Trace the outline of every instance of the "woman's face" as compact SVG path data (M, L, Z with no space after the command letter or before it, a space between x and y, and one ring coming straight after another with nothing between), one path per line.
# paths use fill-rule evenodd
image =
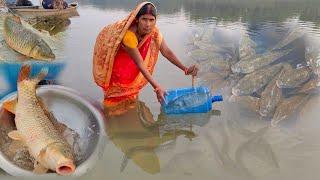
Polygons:
M140 35L143 35L151 33L151 32L155 26L156 22L156 18L152 15L148 14L144 14L146 15L142 15L138 18L137 22L138 20L138 32L142 34Z

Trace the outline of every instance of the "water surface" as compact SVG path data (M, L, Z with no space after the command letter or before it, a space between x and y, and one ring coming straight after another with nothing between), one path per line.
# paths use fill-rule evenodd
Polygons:
M109 118L106 123L106 130L108 137L106 148L95 169L80 179L192 179L290 179L294 180L316 178L320 176L317 170L320 160L319 123L318 123L320 100L318 92L314 94L290 118L282 122L276 127L270 128L270 119L261 118L260 115L240 104L226 101L214 104L214 111L207 114L199 114L169 117L159 112L160 108L152 88L148 85L140 92L138 107L119 117ZM283 39L288 32L298 30L306 35L290 43L286 48L293 49L292 53L281 60L290 63L293 67L306 66L305 55L306 48L318 49L320 34L319 26L320 18L320 2L316 0L261 0L253 2L249 0L214 1L204 0L171 0L156 2L160 14L157 20L157 24L170 48L174 51L184 64L190 65L197 62L188 57L191 48L187 45L196 33L212 30L209 39L221 46L230 42L238 42L244 35L248 35L257 45L257 54L263 54ZM66 30L51 37L56 40L58 44L52 44L59 55L57 60L65 64L64 69L58 77L58 82L63 85L71 87L100 102L103 96L101 89L97 87L92 78L92 54L96 36L104 26L126 17L139 1L123 0L119 1L81 0L79 4L79 11L80 17L70 18L71 23ZM166 89L191 86L191 78L185 76L183 72L168 62L164 57L160 56L153 75L156 80ZM227 97L231 92L228 84L219 83L207 71L196 79L197 84L210 86L212 93L221 92ZM0 90L7 87L1 84ZM17 57L12 56L13 61Z

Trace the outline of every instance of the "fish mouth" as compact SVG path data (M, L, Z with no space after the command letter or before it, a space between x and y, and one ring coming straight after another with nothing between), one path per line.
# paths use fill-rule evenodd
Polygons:
M75 166L73 162L65 162L67 163L62 163L57 166L56 168L56 172L60 175L67 176L67 175L71 175L75 170Z

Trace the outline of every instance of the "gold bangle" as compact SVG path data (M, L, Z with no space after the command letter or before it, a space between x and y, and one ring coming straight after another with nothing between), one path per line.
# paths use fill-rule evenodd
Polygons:
M154 90L155 94L156 93L161 89L158 87L156 87Z
M188 73L188 68L185 68L184 71L185 75L189 74Z

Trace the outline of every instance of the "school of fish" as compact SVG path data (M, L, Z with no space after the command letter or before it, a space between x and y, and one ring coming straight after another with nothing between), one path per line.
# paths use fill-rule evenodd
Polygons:
M252 110L262 117L271 120L271 126L277 126L279 122L293 117L309 98L319 92L320 83L319 79L320 71L320 54L319 47L311 47L307 44L304 44L305 52L305 59L301 60L301 64L296 64L290 61L290 57L296 50L290 46L291 43L306 37L306 34L298 29L294 29L288 30L280 41L271 47L260 53L257 53L258 46L247 32L240 33L241 38L235 42L231 42L225 43L215 42L213 28L205 28L196 30L190 34L190 38L186 45L187 56L192 61L198 64L200 68L199 77L201 85L205 85L211 87L211 93L222 92L224 96L229 97L229 101Z

